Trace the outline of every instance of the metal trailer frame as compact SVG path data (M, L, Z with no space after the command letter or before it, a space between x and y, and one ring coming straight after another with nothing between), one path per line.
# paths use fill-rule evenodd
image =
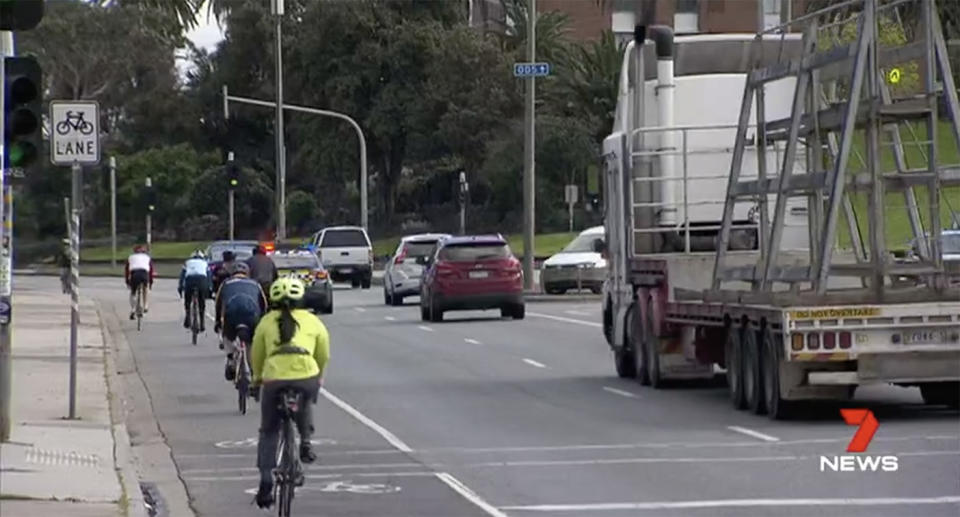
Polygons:
M793 400L849 397L859 383L882 382L920 385L925 401L956 406L960 377L960 288L950 286L950 275L940 255L940 187L960 184L960 167L941 167L936 161L937 99L941 97L952 123L952 134L960 149L960 111L942 32L932 0L862 0L849 0L800 17L758 35L804 25L804 55L751 71L746 82L717 249L709 289L681 287L690 264L700 265L708 255L690 253L690 225L686 224L684 254L620 254L633 301L603 322L619 374L659 388L666 377L687 378L713 376L713 362L727 367L733 406L778 418L788 415ZM892 264L885 252L883 199L887 188L903 190L912 230L924 245L921 263ZM877 36L878 12L914 1L922 6L921 41L894 48L879 48ZM809 206L810 244L806 264L783 265L780 248L788 197L806 197ZM772 222L761 208L759 253L739 255L729 249L735 203L751 198L763 208L769 195L777 195ZM923 59L923 93L911 99L894 99L883 83L883 66L915 59ZM764 117L763 84L791 75L798 79L790 118L768 122ZM926 120L926 168L907 170L897 122L913 119ZM758 178L742 182L740 176L753 102L757 109ZM858 25L856 42L818 52L818 30L854 20ZM840 210L844 210L853 247L852 263L842 263L833 251ZM866 128L866 172L846 176L857 127ZM861 239L848 192L866 192L870 214L868 239ZM767 178L765 154L771 141L787 142L779 173ZM897 170L891 174L881 171L880 131L891 133ZM822 82L848 76L847 98L830 106ZM661 128L636 129L638 116L629 123L631 137L618 180L623 183L635 157L633 136ZM913 186L927 187L931 239L926 239ZM617 241L635 251L632 234L665 230L633 228L628 216L620 231L630 234ZM805 138L807 174L794 174L791 166ZM901 347L931 332L943 341ZM885 280L907 275L917 281L905 288ZM633 204L633 188L623 191L626 203ZM741 289L721 289L723 283L739 282ZM819 20L832 16L835 21L820 26ZM943 86L938 89L935 75L939 69ZM670 268L681 271L671 283ZM678 357L688 365L667 363ZM861 285L848 285L854 277Z

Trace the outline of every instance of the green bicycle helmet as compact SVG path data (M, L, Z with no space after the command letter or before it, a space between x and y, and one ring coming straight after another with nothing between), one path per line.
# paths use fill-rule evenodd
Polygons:
M283 277L273 282L269 290L269 298L271 303L277 303L285 300L298 301L303 298L305 291L305 287L303 283L300 279L292 277Z

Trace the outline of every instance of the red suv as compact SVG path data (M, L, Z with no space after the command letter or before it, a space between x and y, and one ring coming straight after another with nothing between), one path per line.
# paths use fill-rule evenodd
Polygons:
M417 259L428 266L422 277L421 302L421 317L423 321L442 321L443 313L450 310L471 310L500 309L502 316L522 320L526 312L523 297L523 280L521 264L513 255L506 241L501 235L449 237L440 240L432 257Z

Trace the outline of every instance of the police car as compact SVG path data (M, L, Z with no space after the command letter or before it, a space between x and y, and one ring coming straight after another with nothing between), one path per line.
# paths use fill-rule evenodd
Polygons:
M277 268L279 276L294 276L299 278L304 282L306 289L304 300L304 307L319 313L328 314L333 313L333 290L330 276L315 253L307 249L267 252Z

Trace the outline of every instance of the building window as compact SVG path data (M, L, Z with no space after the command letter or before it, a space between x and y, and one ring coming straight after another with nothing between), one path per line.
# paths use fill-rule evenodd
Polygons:
M762 29L766 29L777 26L781 24L781 6L782 0L763 0L764 28Z
M674 31L677 33L695 33L699 32L699 0L677 0L674 16Z

